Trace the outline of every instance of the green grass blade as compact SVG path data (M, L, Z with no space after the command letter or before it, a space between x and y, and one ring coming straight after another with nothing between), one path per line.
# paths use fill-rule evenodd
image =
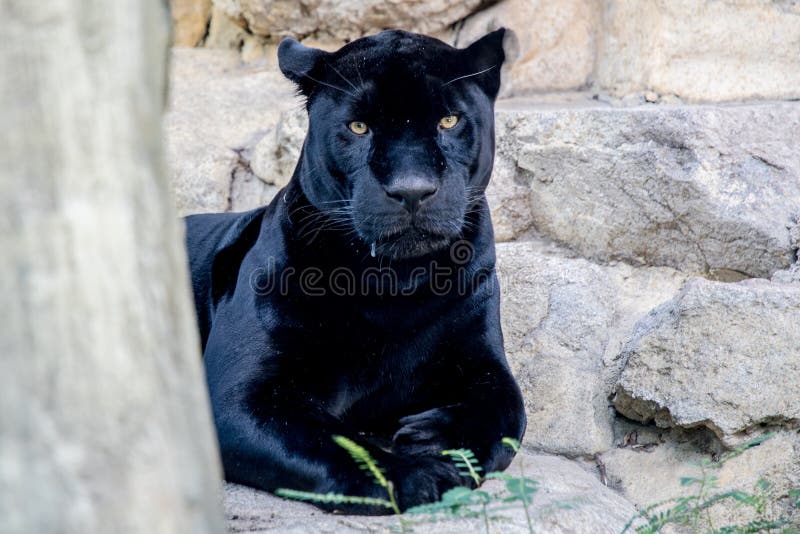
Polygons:
M389 485L388 481L385 477L381 468L365 448L346 437L339 435L334 435L333 439L338 445L346 450L360 467L371 474L377 484L388 489Z
M442 454L450 457L458 468L466 469L458 473L463 476L468 476L472 478L477 486L482 483L482 477L477 473L483 469L478 465L478 461L475 457L473 452L467 449L451 449L442 451Z
M508 446L513 449L515 453L518 453L520 449L520 442L517 440L513 438L507 437L503 437L501 441L504 444Z
M328 493L324 494L301 491L285 488L281 488L276 490L275 494L281 497L294 500L309 502L329 503L340 504L342 503L380 506L388 508L392 508L392 503L385 499L357 496L351 496L333 493Z

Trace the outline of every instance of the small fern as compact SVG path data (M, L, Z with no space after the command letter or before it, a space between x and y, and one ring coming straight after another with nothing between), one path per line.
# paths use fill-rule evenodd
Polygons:
M373 458L366 449L348 438L340 435L334 435L333 439L338 445L346 450L361 469L368 472L379 486L389 489L389 483L384 474L383 470Z
M500 442L509 447L513 450L515 454L520 452L520 442L513 438L507 437L503 437Z
M461 476L469 477L479 486L485 479L496 479L504 481L506 493L492 495L484 490L455 487L444 493L439 501L414 507L402 514L397 504L393 482L387 478L384 470L365 448L345 436L335 435L332 440L346 450L361 470L365 472L374 483L387 491L387 499L330 493L323 494L282 488L274 492L279 496L299 501L330 504L352 504L384 507L393 511L399 519L401 532L407 532L407 517L424 517L423 522L430 523L442 519L482 517L485 529L488 534L490 521L503 518L498 516L491 516L490 512L509 509L518 502L522 503L530 532L533 532L528 506L538 488L537 482L524 476L516 477L506 473L492 472L483 477L479 474L483 469L472 451L464 448L441 451L453 462ZM503 438L502 443L517 453L520 448L519 442L511 438Z
M398 518L402 532L406 532L406 525L396 500L393 484L386 478L383 470L378 463L365 448L346 437L335 434L332 438L334 442L348 452L360 469L366 472L375 483L386 490L388 499L330 493L324 494L300 491L286 488L279 488L275 493L279 496L300 501L322 503L371 505L380 506L391 509Z
M376 498L357 496L351 496L333 493L327 493L325 494L301 491L284 488L280 488L275 492L278 496L290 499L308 502L339 504L354 504L382 506L388 508L392 508L392 503L388 500Z
M442 454L451 457L455 465L459 470L459 475L471 477L477 487L481 484L483 480L479 474L482 469L477 459L472 451L468 449L461 448L461 449L442 450Z
M789 520L768 520L758 519L742 525L727 526L713 531L713 534L755 534L763 532L769 532L789 525ZM792 534L797 533L797 530L784 530L781 534Z

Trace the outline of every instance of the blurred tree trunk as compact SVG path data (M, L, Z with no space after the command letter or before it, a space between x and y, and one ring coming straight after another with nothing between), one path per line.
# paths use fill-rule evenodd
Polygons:
M180 225L175 216L162 162L161 117L165 100L168 14L163 0L0 0L0 295L0 533L102 532L185 533L221 532L220 473L192 311Z

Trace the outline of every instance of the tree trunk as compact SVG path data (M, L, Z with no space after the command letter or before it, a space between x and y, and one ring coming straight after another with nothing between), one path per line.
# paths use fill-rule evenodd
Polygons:
M162 162L161 117L165 100L168 14L164 2L155 0L0 0L0 324L0 533L100 532L187 533L222 532L220 471L193 317L180 224L176 218Z

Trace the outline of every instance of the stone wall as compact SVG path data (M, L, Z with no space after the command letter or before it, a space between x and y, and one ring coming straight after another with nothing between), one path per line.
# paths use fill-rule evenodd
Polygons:
M497 158L488 196L498 240L498 269L503 290L502 315L508 359L523 389L530 422L524 441L527 461L547 466L544 454L558 455L559 470L577 466L601 485L590 485L577 476L567 481L541 476L560 495L580 495L584 502L607 502L621 495L627 504L593 518L607 529L591 530L580 515L563 514L543 532L619 532L623 506L642 507L681 494L679 476L696 476L699 459L712 458L765 431L776 436L719 472L721 488L750 490L760 477L770 478L777 493L800 485L800 347L796 329L800 316L800 149L800 2L785 0L503 0L499 2L392 2L392 17L407 29L427 31L461 47L499 25L515 29L497 112ZM291 177L307 124L302 105L276 68L275 43L286 34L329 48L384 26L384 13L373 3L343 2L336 29L309 19L309 26L294 25L297 6L328 10L327 2L214 1L201 48L174 48L168 132L168 153L180 212L244 210L267 202ZM233 520L231 527L256 530L309 522L308 512L229 487L228 514L248 518L247 526ZM730 505L715 511L715 524L749 520L744 509ZM276 515L252 509L257 501ZM374 521L357 528L380 529Z
M517 35L508 48L513 61L506 65L503 96L517 96L591 88L615 97L647 95L651 99L680 99L697 103L753 99L800 99L800 3L793 0L509 0L498 1L454 0L387 2L368 0L212 0L186 0L173 0L176 45L240 49L248 62L272 56L275 44L287 35L333 49L352 39L388 28L400 28L434 35L453 45L464 46L486 32L505 25Z

